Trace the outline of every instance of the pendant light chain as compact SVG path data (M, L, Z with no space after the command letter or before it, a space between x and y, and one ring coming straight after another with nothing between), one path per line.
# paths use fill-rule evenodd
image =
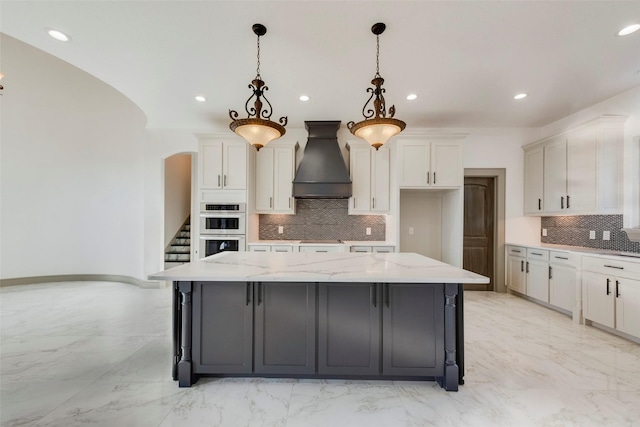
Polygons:
M376 73L375 77L381 77L380 73L379 72L379 35L376 35L377 44L376 57Z
M262 77L260 75L260 37L258 34L257 39L257 73L256 77L258 78Z

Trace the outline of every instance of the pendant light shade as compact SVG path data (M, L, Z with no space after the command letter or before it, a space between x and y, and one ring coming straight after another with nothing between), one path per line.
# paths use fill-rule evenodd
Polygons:
M257 72L256 76L252 81L249 87L253 92L245 104L245 111L249 114L247 118L239 119L237 111L233 110L229 110L229 116L233 120L230 125L231 130L246 140L258 150L273 140L278 138L285 134L286 131L284 127L287 123L287 117L281 117L278 123L270 120L272 113L272 106L264 94L268 89L260 74L260 37L266 34L266 27L261 24L254 24L252 30L257 36ZM253 99L253 106L249 106Z
M395 106L391 106L387 115L386 106L384 96L385 90L382 86L384 81L379 72L379 35L383 33L386 28L385 23L375 23L371 29L372 33L376 35L377 44L376 65L376 74L371 82L375 88L368 88L367 90L371 95L365 104L362 113L365 119L357 123L352 121L346 124L352 134L367 141L372 146L377 149L387 142L391 137L399 133L404 129L406 125L403 121L393 118L395 114ZM372 101L374 106L366 108Z

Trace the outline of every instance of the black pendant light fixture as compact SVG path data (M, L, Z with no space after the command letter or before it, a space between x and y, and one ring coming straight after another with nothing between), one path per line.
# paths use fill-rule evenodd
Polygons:
M256 76L248 87L254 92L245 103L245 109L248 115L247 118L238 119L238 113L234 110L229 110L229 116L233 120L230 125L230 129L245 139L258 150L270 142L284 135L286 131L284 127L287 123L287 117L281 117L278 123L271 121L272 107L264 93L268 88L262 79L260 73L260 37L266 34L267 28L261 24L254 24L252 27L253 32L257 35L257 72ZM250 101L255 98L251 107L250 106ZM263 99L266 104L263 104Z
M378 149L393 136L399 133L404 129L406 125L403 121L393 118L395 111L395 106L391 106L388 112L389 116L387 117L386 105L384 96L385 90L382 86L384 81L379 72L379 37L385 30L387 26L383 23L375 23L371 29L372 33L376 35L377 50L376 51L376 73L371 83L375 86L366 90L372 94L363 107L362 113L365 119L357 123L351 122L347 123L348 128L352 134L367 141L372 146ZM366 108L373 99L373 107Z

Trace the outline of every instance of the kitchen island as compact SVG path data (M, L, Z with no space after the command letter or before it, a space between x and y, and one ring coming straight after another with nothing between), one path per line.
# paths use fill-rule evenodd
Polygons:
M456 391L464 376L463 287L464 283L488 283L487 278L420 255L409 253L281 253L225 252L149 276L150 279L172 281L174 296L173 314L174 362L173 376L182 388L190 386L201 376L249 376L319 378L405 379L435 380L447 391Z

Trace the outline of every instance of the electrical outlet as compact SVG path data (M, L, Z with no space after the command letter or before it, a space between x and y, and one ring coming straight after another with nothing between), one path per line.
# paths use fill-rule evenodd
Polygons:
M414 233L414 229L413 227L409 227L408 231L409 235L413 235Z
M544 228L542 230L542 236L545 237L547 236L547 230L548 229Z
M366 227L366 235L371 235L371 227Z
M602 240L610 240L610 231L603 231L603 235Z
M284 227L282 226L278 226L278 234L283 234L284 232Z
M596 239L596 232L594 230L590 230L592 231L589 231L589 239Z

